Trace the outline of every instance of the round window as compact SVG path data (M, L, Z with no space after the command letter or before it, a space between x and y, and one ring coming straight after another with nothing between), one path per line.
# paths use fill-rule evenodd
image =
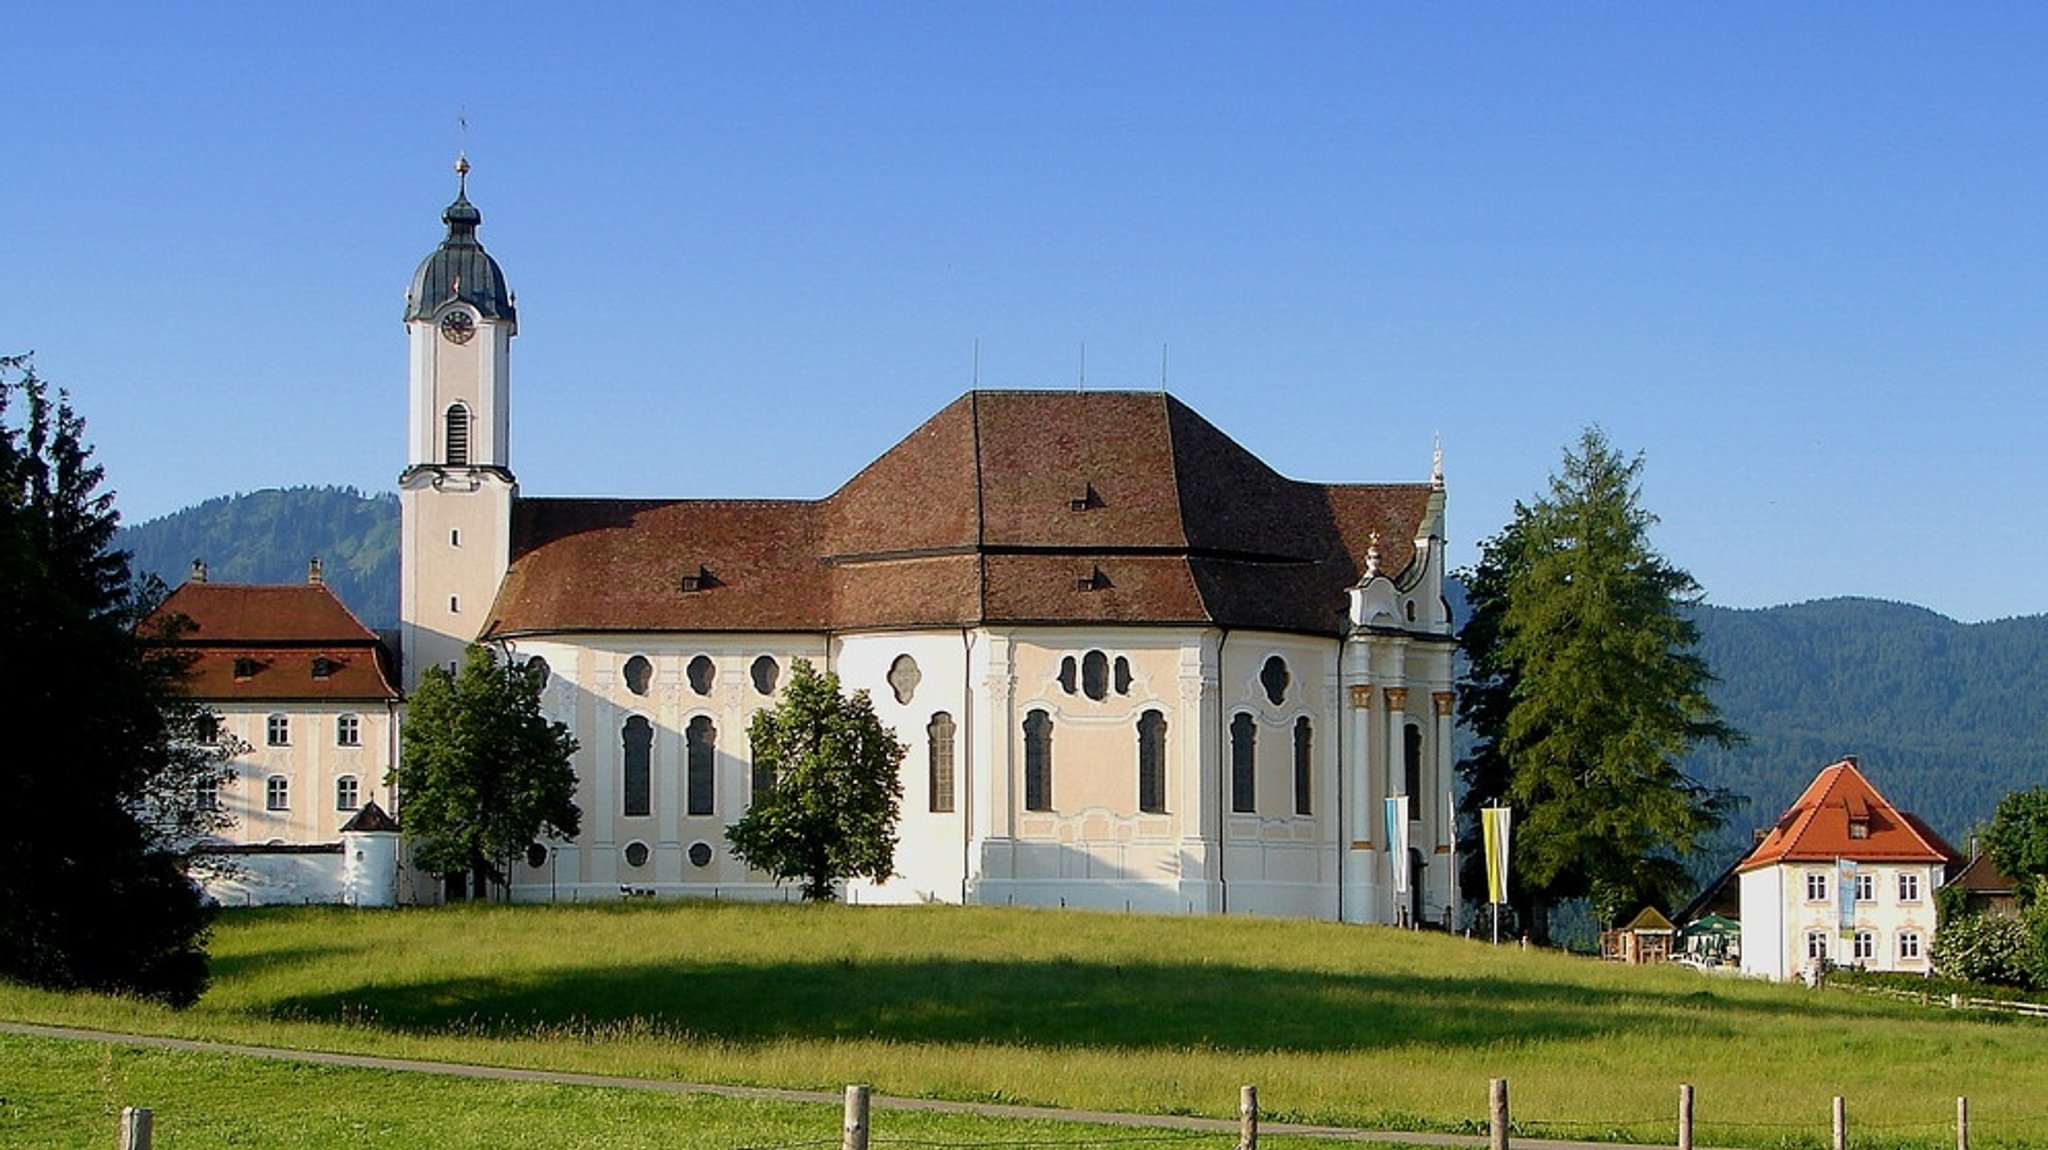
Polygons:
M709 866L713 858L713 849L708 842L699 841L692 844L688 851L688 857L693 866L700 868Z
M549 851L546 845L536 842L529 845L525 853L525 861L530 868L538 868L544 866L549 858Z
M623 850L623 856L626 863L631 867L638 868L646 865L650 856L650 849L645 842L636 840L627 844Z

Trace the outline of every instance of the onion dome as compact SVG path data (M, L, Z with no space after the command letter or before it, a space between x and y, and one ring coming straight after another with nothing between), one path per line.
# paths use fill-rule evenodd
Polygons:
M466 197L466 177L469 167L466 158L459 157L455 167L458 175L458 197L443 211L442 220L449 230L446 238L419 266L408 294L406 320L432 319L450 302L460 302L472 307L481 318L507 321L516 327L516 311L501 268L475 237L483 215Z

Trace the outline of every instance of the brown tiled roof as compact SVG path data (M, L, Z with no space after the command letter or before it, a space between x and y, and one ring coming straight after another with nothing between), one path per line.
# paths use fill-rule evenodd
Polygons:
M1824 768L1738 868L1744 872L1787 861L1831 861L1839 859L1878 862L1948 862L1957 858L1957 852L1921 820L1892 806L1862 774L1853 760L1844 760ZM1852 837L1851 822L1861 822L1868 828L1866 837Z
M1979 855L1961 867L1946 885L1957 885L1969 892L1988 895L2012 895L2018 886L2015 880L1998 868L1988 853Z
M157 635L177 620L170 644L191 658L184 682L189 695L202 700L339 701L398 699L385 647L325 586L187 583L175 591L138 629L145 636Z
M1358 581L1371 535L1379 532L1382 569L1400 573L1414 558L1413 538L1429 510L1429 485L1322 485L1286 480L1177 400L1158 392L971 392L954 401L829 497L810 502L521 499L514 510L512 563L493 608L492 635L587 631L820 631L991 623L1219 624L1322 634L1341 634L1348 587ZM701 590L682 590L682 577L709 573Z

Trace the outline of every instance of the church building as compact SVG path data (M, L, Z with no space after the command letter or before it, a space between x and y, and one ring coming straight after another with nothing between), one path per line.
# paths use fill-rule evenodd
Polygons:
M410 350L408 465L401 476L403 660L408 687L423 666L453 664L472 640L547 668L544 709L576 735L581 836L536 844L512 868L513 899L608 899L625 891L722 898L793 898L731 855L722 831L747 809L757 785L745 733L801 657L864 691L907 749L895 878L847 884L849 901L1055 905L1181 913L1250 913L1385 923L1442 920L1455 899L1451 828L1452 623L1445 597L1444 493L1440 463L1423 483L1321 484L1287 480L1180 401L1163 392L971 391L952 401L830 495L815 500L567 499L524 495L511 460L515 300L500 266L483 248L465 182L443 217L447 235L417 268L405 310Z

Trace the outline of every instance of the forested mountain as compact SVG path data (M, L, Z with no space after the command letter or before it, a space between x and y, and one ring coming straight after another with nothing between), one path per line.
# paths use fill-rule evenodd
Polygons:
M1713 692L1728 721L1750 737L1743 747L1700 752L1689 766L1699 777L1749 797L1725 836L1723 863L1747 844L1750 828L1770 824L1822 766L1845 754L1856 755L1873 781L1894 803L1919 814L1964 850L1969 832L2007 791L2048 782L2048 615L1963 625L1921 607L1864 599L1834 599L1763 609L1697 608L1705 656L1720 681ZM396 626L398 510L395 494L364 495L346 488L290 488L216 499L121 532L119 545L136 553L137 566L175 585L186 577L193 558L206 558L212 580L228 582L296 582L304 579L307 558L321 556L328 584L373 629ZM1454 613L1464 616L1461 588L1452 587Z
M1699 608L1703 654L1720 681L1713 694L1730 722L1750 737L1745 747L1698 752L1692 765L1699 777L1749 796L1752 803L1734 820L1746 844L1748 827L1771 824L1820 768L1844 755L1855 755L1874 784L1895 804L1919 815L1967 853L1969 830L1988 817L2006 791L2048 782L2048 617L2036 616L1965 625L1920 607L1882 601L1843 598L1755 610Z
M187 579L194 559L204 559L212 582L295 583L306 580L308 559L321 558L324 580L370 629L396 627L398 611L398 502L395 494L364 495L352 488L294 487L221 497L120 531L115 545L133 553L135 571L155 574L173 588Z

